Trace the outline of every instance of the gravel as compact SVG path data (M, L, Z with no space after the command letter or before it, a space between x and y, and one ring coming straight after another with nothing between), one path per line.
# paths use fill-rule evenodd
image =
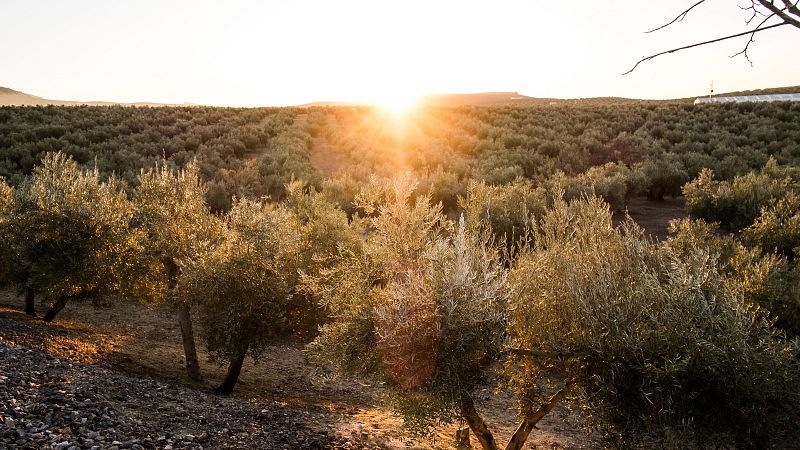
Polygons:
M82 449L177 449L182 448L341 449L368 448L365 443L335 435L335 430L325 428L319 419L326 412L318 407L291 406L283 404L224 397L144 378L137 378L100 367L76 363L31 349L0 344L0 449L32 448L73 450Z

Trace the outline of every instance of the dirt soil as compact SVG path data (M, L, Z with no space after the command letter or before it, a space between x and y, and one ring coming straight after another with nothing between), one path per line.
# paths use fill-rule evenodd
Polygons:
M97 366L127 376L155 380L166 385L206 393L218 385L224 375L224 369L208 361L208 355L200 348L201 367L205 378L203 382L192 382L185 375L179 326L173 313L165 309L154 309L132 302L118 303L111 306L96 307L88 303L69 304L53 323L47 324L24 315L22 311L23 300L13 291L1 291L0 296L0 344L38 350L78 363ZM349 442L353 448L454 448L455 425L441 427L432 438L416 438L402 427L402 422L386 405L384 391L380 386L360 380L338 378L306 361L302 348L288 345L272 347L259 362L247 361L232 398L258 404L268 409L277 404L296 412L299 417L306 417L308 423L297 423L305 429L330 434L335 442ZM529 439L528 448L566 449L597 448L601 446L598 435L586 433L581 415L559 407L540 423ZM489 385L477 392L476 403L500 442L506 442L515 429L516 415L512 399L506 394L499 394ZM169 413L152 411L152 400L134 398L112 406L121 414L138 417L157 425ZM203 430L189 430L184 432L198 433Z
M323 136L318 136L313 138L310 156L310 161L313 167L319 171L324 177L329 178L338 176L345 172L349 162L347 157L341 150L330 144ZM304 126L307 122L308 114L300 114L295 117L295 123Z
M627 214L640 226L644 229L646 234L659 241L666 239L668 235L668 227L671 220L689 217L685 205L685 200L682 196L675 198L668 198L658 201L652 201L645 198L635 198L630 201L627 210ZM625 213L615 213L613 219L615 224L622 222L625 218Z

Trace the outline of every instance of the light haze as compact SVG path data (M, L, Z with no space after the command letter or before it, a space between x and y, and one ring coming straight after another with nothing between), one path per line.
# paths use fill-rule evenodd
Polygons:
M794 54L800 31L789 26L759 33L750 51L753 67L742 57L728 58L743 48L746 38L661 57L643 64L630 75L622 76L639 58L666 49L745 30L748 14L737 7L737 1L710 1L694 10L685 20L655 34L642 33L668 21L694 1L644 1L640 0L547 2L539 1L335 1L302 0L282 1L85 1L0 0L0 85L51 99L162 102L241 106L288 105L317 101L378 101L383 98L430 93L458 93L513 90L529 96L567 98L605 96L644 98L687 97L706 93L712 79L718 92L800 84L800 59Z

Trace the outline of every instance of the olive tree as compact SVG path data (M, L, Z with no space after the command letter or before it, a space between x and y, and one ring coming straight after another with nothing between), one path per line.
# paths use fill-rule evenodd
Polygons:
M789 254L784 254L781 247L775 247L769 244L792 242L797 233L797 219L787 215L785 202L793 202L795 195L790 192L787 197L777 202L774 209L765 208L760 218L740 235L721 234L716 223L709 224L701 220L684 219L670 223L670 238L662 244L679 256L686 255L701 249L709 253L717 262L719 269L739 285L745 300L768 311L776 326L790 339L800 335L800 271L795 260L790 259L794 254L796 244L782 247Z
M12 214L14 210L14 190L0 177L0 285L9 284L15 285L23 291L25 299L24 311L28 315L36 317L35 296L35 288L26 285L28 272L15 253L15 249L11 225L13 221Z
M178 299L172 294L179 281L184 266L204 252L209 251L222 236L222 223L209 209L205 202L206 188L200 179L198 166L193 162L187 165L185 169L176 171L167 166L166 160L153 168L141 171L138 180L139 184L133 194L136 211L134 225L147 234L147 256L151 263L161 265L164 282L164 293L159 300L175 306L181 330L188 376L195 381L202 379L196 351L191 318L191 303Z
M529 180L517 179L512 183L496 186L488 185L483 182L472 181L467 185L466 194L458 199L459 205L464 212L466 222L470 228L477 228L485 224L489 225L493 234L497 240L504 240L509 245L513 244L526 233L531 216L538 217L545 211L547 204L547 190L541 187L537 188Z
M222 243L186 266L176 292L178 298L184 302L198 305L203 337L213 361L228 365L228 373L216 392L230 395L238 379L245 358L248 354L257 360L269 345L287 334L291 329L288 313L291 307L298 278L297 256L307 246L301 225L294 214L284 207L247 200L237 200L229 213Z
M314 276L337 263L340 252L348 252L360 248L361 242L357 227L350 226L347 214L333 199L301 181L293 181L286 186L286 197L283 204L296 218L305 237L305 244L295 256L297 266L303 276ZM310 290L304 288L301 283L300 287L293 295L294 300L288 312L290 316L294 335L306 341L316 336L320 324L327 320L324 308L319 303Z
M769 205L762 207L760 214L751 225L743 230L743 239L750 244L758 246L767 251L773 251L794 260L800 250L800 195L794 192L786 192L784 196L771 201Z
M509 340L513 355L506 363L504 372L524 411L531 411L555 382L564 385L550 401L572 395L588 410L594 421L615 436L629 439L643 431L686 427L700 432L695 436L755 446L767 446L774 432L790 430L789 418L798 401L798 347L778 336L766 312L746 301L742 285L721 272L715 257L700 246L686 247L682 253L669 246L660 247L644 238L642 231L630 222L620 230L613 226L608 208L596 199L569 203L557 202L536 230L535 244L520 255L510 275L513 294L509 303Z
M696 179L686 184L681 190L686 198L687 209L692 217L703 219L710 222L719 222L722 228L728 231L737 232L753 224L763 208L791 192L800 193L800 185L793 170L786 166L778 166L774 160L769 160L759 173L750 173L736 177L730 181L720 181L715 179L714 172L709 169L703 169Z
M5 224L8 219L8 215L12 208L14 199L13 198L13 190L6 182L4 178L0 177L0 224Z
M0 286L12 280L12 254L10 244L8 228L9 222L9 216L12 210L13 204L13 191L11 187L6 184L5 179L0 176Z
M482 379L486 368L500 356L504 335L504 306L507 296L506 271L500 262L498 251L490 245L483 230L469 227L462 221L456 226L445 219L439 206L431 206L427 196L412 197L414 186L405 178L390 182L374 183L358 196L357 205L366 216L355 220L365 238L362 247L341 253L338 263L305 281L329 312L331 322L322 326L319 337L308 347L315 358L345 372L384 380L393 392L394 405L412 428L423 431L439 422L447 422L462 416L484 445L495 445L485 423L475 408L471 392Z
M43 159L41 165L35 168L31 177L17 189L6 226L17 266L32 301L34 295L39 295L51 306L42 319L51 322L70 300L87 299L100 301L133 293L148 295L148 284L141 264L143 234L129 228L135 209L127 197L122 183L113 178L102 182L97 170L81 170L76 163L62 153L49 153Z

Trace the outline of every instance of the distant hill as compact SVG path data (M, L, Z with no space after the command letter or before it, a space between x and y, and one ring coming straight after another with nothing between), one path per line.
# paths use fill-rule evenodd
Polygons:
M422 105L440 107L475 106L596 106L626 104L642 102L693 102L698 96L684 98L663 100L646 100L617 97L600 97L567 99L530 97L514 92L486 92L484 93L452 94L436 94L424 96L421 101ZM121 105L126 106L196 106L187 102L181 105L149 102L121 103L102 101L75 101L47 99L18 91L5 87L0 87L0 106L26 106L51 105L76 106L80 105L99 106ZM800 92L800 86L789 86L747 91L742 91L723 93L715 93L716 96L734 96L796 93ZM297 105L301 107L343 107L364 105L363 103L338 101L323 101ZM699 95L701 97L708 93Z
M754 90L738 91L723 93L714 93L715 96L742 96L763 95L786 94L800 93L800 86L789 86L787 87L782 87L770 88ZM709 94L707 93L699 96L706 96Z
M435 106L464 106L468 105L477 106L561 106L565 105L574 106L598 106L624 104L644 102L648 103L663 102L693 102L697 97L678 99L654 100L635 99L620 97L599 97L564 99L556 98L541 98L524 96L516 92L494 92L490 93L464 94L443 94L426 96L423 101L424 104ZM790 86L744 91L739 91L727 93L715 93L715 96L738 96L800 93L800 86Z
M110 106L114 105L131 106L150 106L154 107L161 106L188 106L192 104L179 105L148 102L122 103L101 101L72 101L47 99L18 91L5 87L0 87L0 106L42 106L46 105L69 106L77 106L81 105L96 106Z
M530 104L531 102L542 103L547 103L558 100L554 99L539 99L525 96L516 92L487 92L485 93L455 94L437 94L424 96L421 103L432 106L444 106L446 107L470 105L475 106L493 106Z
M602 105L617 104L646 101L642 100L613 97L605 97L569 99L528 97L517 92L487 92L485 93L450 94L435 94L423 96L420 103L426 106L443 107L474 106L545 106L568 105ZM364 105L364 103L352 102L340 102L331 101L327 102L316 102L298 105L300 107L322 107L355 106Z
M642 100L616 97L575 98L571 99L530 97L514 92L490 92L488 93L462 94L442 94L430 95L423 98L423 104L434 106L504 106L548 106L581 105L589 106L621 104L646 101Z
M75 102L52 100L46 99L14 90L6 87L0 87L0 106L25 106L46 105L50 104L55 105L72 105L76 104Z
M715 92L713 97L724 97L745 96L764 95L789 94L800 93L800 86L789 86L785 87L781 87L752 90L725 92ZM691 102L700 97L706 97L710 94L707 92L694 97L679 99L675 99L675 101L684 101Z
M333 101L321 101L319 102L314 102L298 105L296 106L301 108L312 107L348 107L361 106L362 103L355 102Z

